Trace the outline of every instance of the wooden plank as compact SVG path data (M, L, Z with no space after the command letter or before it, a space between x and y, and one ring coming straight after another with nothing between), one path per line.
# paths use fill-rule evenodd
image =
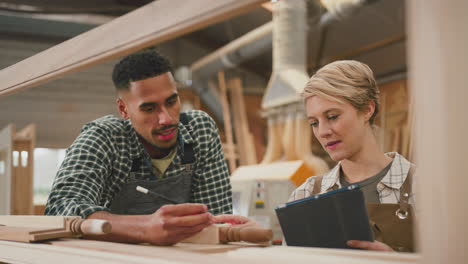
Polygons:
M226 157L228 161L229 165L229 169L231 174L237 168L236 161L236 155L235 151L237 148L234 143L232 132L231 111L230 113L227 97L227 91L225 79L224 72L218 72L219 97L221 103L223 114L224 125L224 129L226 137Z
M50 239L67 237L76 236L71 234L71 232L66 230L62 228L53 228L49 229L25 227L5 226L0 226L0 240L12 241L25 242L31 242Z
M216 225L212 225L203 229L203 230L196 234L188 238L181 241L183 243L188 243L209 244L220 244L219 227Z
M92 219L83 219L78 216L28 216L0 216L0 240L4 240L24 242L31 242L68 237L74 237L85 234L96 235L105 234L111 232L111 227L110 223L104 220Z
M0 214L11 214L11 189L12 157L13 141L14 129L15 131L14 125L10 124L3 128L0 132Z
M245 105L241 81L238 77L228 81L228 87L230 94L232 103L234 120L234 124L236 141L238 148L238 154L240 159L241 165L251 165L257 163L256 155L255 146L252 133L250 132L249 125L247 119L246 107Z
M172 247L161 247L149 245L135 245L77 239L66 239L58 241L52 241L48 244L29 244L0 241L0 261L11 263L61 263L65 261L69 264L76 263L174 263L185 263L222 264L241 263L249 264L258 263L267 263L271 264L282 263L303 263L312 262L316 264L338 264L342 263L351 264L358 263L362 264L373 263L389 264L404 263L418 263L420 256L416 254L385 252L374 252L359 250L347 250L274 246L266 248L238 247L238 245L209 245L211 248L231 246L232 250L217 254L206 254L191 252L189 248L193 249L198 246L193 244L176 245Z
M148 46L163 42L245 12L260 5L265 0L199 0L195 1L173 0L158 0L145 6L71 39L0 71L0 95L7 95L57 78L67 73L73 72L92 65L133 52Z
M234 242L240 242L259 243L263 245L268 245L272 238L272 230L258 227L240 226L232 226L228 224L216 224L205 228L200 232L191 237L188 238L181 241L183 243L211 244L220 244Z
M63 217L65 216L23 216L19 215L11 216L0 215L0 225L9 226L23 227L40 228L65 228L65 218L71 218L69 219L77 218L81 218L77 216Z
M122 254L130 256L148 257L159 261L163 260L187 263L217 264L222 263L226 264L231 263L239 263L225 257L223 258L218 255L210 255L206 253L221 253L239 249L245 247L252 247L252 244L246 244L238 243L231 245L205 245L185 243L179 243L173 246L168 247L164 247L146 244L141 244L135 245L109 242L72 239L62 239L48 242L50 245L61 248L86 249L94 251ZM248 260L241 263L256 263ZM257 244L255 247L259 247Z
M154 258L127 255L119 252L105 252L94 250L88 250L77 248L55 247L43 244L33 244L5 241L0 241L0 261L8 263L27 263L31 264L36 263L55 263L80 264L84 263L89 264L116 264L120 263L124 264L131 263L154 263L156 262ZM171 264L184 263L188 263L186 262L170 261ZM170 262L165 262L158 259L157 263L168 263Z
M240 263L244 260L256 260L260 263L303 263L312 262L316 264L336 264L340 263L353 264L376 263L385 264L401 264L405 263L410 264L416 264L420 259L420 255L409 253L383 252L360 250L338 249L319 248L293 247L278 246L259 249L260 248L243 248L227 253L233 259L237 259Z
M12 188L12 214L19 215L30 215L34 214L33 195L34 153L36 138L35 133L36 129L34 124L30 124L14 135L14 142L13 147L15 151L18 151L20 161L18 165L13 167Z

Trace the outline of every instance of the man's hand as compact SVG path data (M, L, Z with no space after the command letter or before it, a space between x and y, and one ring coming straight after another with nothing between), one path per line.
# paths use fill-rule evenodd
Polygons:
M262 227L255 221L247 217L236 215L226 214L222 214L224 215L218 215L213 217L213 222L216 223L227 223L233 225L235 225L241 227L249 226L250 227Z
M147 215L118 215L103 211L96 212L88 216L88 219L99 219L108 220L112 226L112 230L110 234L95 236L86 236L86 238L91 239L119 242L132 243L149 243L159 245L172 245L182 240L195 234L213 223L213 216L208 211L206 205L185 203L187 204L167 205L163 206L153 214Z
M347 245L350 247L362 249L380 251L393 251L393 249L384 243L377 241L369 242L369 241L349 240L348 242L347 240Z
M172 245L199 232L206 227L213 223L212 218L214 217L207 210L207 206L202 204L179 204L175 205L165 205L148 217L148 224L146 227L146 240L150 243L158 245Z

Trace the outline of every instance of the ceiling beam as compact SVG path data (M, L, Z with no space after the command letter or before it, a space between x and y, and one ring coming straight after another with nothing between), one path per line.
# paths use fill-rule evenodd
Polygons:
M97 25L65 21L52 20L40 18L21 16L17 16L9 14L0 13L0 33L24 34L57 38L67 39L90 30Z
M127 14L42 52L0 71L0 96L11 94L56 79L61 76L117 57L125 55L143 48L163 42L204 27L227 19L257 7L265 1L261 0L201 0L195 1L173 0L159 0L151 3Z
M311 68L312 70L317 69L327 64L337 60L351 59L352 58L365 53L373 51L395 44L406 41L406 37L405 34L401 34L394 36L365 45L367 46L356 48L358 49L349 50L343 53L325 58L314 64L309 64L308 67L309 71Z

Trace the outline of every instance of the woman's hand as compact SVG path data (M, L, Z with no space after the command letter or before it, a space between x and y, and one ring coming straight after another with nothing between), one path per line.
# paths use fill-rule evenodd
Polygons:
M238 215L224 214L223 215L219 215L215 216L212 217L212 221L215 223L226 223L240 227L248 227L246 226L253 227L261 227L257 222L250 218Z
M349 247L362 249L380 251L393 251L393 249L384 243L377 241L369 242L371 241L348 240L350 241L347 241L347 244Z

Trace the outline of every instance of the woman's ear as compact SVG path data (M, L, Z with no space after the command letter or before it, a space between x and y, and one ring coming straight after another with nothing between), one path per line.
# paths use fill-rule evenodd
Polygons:
M376 106L374 101L372 99L368 104L364 111L365 119L367 121L369 121L373 115L375 111L375 106Z
M125 103L121 98L117 98L116 102L118 110L122 118L126 120L130 118L129 117L126 104Z

